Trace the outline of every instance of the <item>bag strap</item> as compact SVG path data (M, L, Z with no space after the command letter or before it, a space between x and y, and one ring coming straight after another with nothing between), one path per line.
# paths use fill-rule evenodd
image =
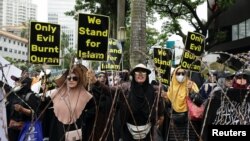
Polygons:
M204 88L206 94L208 91L209 84L208 83L204 85Z
M32 94L34 93L30 92L25 95L25 99L23 100L28 101L31 95Z

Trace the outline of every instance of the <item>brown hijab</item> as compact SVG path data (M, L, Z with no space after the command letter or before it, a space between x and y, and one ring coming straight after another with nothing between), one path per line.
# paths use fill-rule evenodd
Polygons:
M78 65L73 65L71 69L66 74L62 75L62 78L60 78L60 85L59 83L57 84L59 87L51 96L53 104L54 112L55 116L59 119L58 120L64 124L71 124L77 120L80 116L85 107L88 102L92 97L92 95L86 90L87 84L87 80L86 76L87 68L80 64L76 64ZM78 79L76 87L72 88L68 87L66 82L67 75L71 74L71 73L75 74L79 79Z

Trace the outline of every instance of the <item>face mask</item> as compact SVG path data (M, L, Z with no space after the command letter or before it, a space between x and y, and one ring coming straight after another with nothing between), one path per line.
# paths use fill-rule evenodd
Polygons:
M176 77L177 81L181 83L182 82L184 82L185 78L183 75L176 75Z

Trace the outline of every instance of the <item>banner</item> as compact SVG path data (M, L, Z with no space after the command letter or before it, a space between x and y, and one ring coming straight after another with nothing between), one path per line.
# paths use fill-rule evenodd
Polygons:
M182 58L180 62L181 66L181 68L186 69L190 69L188 70L200 72L201 68L201 60L200 62L199 58L204 51L205 43L205 37L202 35L198 33L190 32L189 31L186 39L185 48L185 49L183 53Z
M109 28L109 17L107 16L100 15L86 14L82 14L81 12L78 16L78 45L77 56L78 58L82 58L84 60L107 61L107 50L108 46Z
M47 65L60 65L60 25L48 23L36 22L31 22L30 27L30 36L29 55L29 61L34 64L43 64L45 63Z
M11 87L15 86L14 85L14 81L11 78L12 75L15 75L16 77L20 77L21 75L22 70L18 68L5 59L1 56L0 57L0 70L1 68L0 75L0 82L1 80L0 85L1 83L6 84Z
M226 94L226 96L221 96L219 95L217 96L213 99L212 100L210 107L211 109L209 110L214 110L215 117L213 121L212 120L212 124L217 125L249 125L250 123L250 109L249 111L250 103L250 97L249 93L250 93L247 89L229 89ZM221 103L215 103L218 101L215 100L217 100Z
M120 42L118 40L114 39L109 39L108 53L107 60L108 61L105 61L101 62L101 70L104 71L121 71L122 69L122 62L120 61L124 61L122 59L122 46Z
M169 85L170 83L171 68L172 62L172 53L170 49L162 48L153 48L153 52L154 58L153 58L155 66L157 71L155 75L157 80L166 85ZM157 76L157 72L159 73Z
M250 108L250 97L249 93L250 93L248 89L239 89L231 88L226 91L227 92L218 91L214 93L211 93L212 97L208 99L207 106L207 110L203 121L205 122L203 129L204 137L210 141L210 140L215 139L219 139L233 136L238 139L238 138L242 141L248 141L249 137L250 113L249 106ZM245 134L242 136L236 132L243 133ZM220 135L217 134L220 132ZM243 138L240 137L245 137Z

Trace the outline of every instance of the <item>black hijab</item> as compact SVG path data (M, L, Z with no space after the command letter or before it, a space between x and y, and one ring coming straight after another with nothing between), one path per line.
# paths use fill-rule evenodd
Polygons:
M152 106L154 102L155 97L154 93L154 89L152 85L150 84L149 83L149 79L148 74L146 80L141 84L137 83L135 80L135 78L133 74L132 76L133 78L131 84L130 90L129 97L128 96L130 106L134 115L136 113L144 118L141 119L148 119L150 113L152 109Z

